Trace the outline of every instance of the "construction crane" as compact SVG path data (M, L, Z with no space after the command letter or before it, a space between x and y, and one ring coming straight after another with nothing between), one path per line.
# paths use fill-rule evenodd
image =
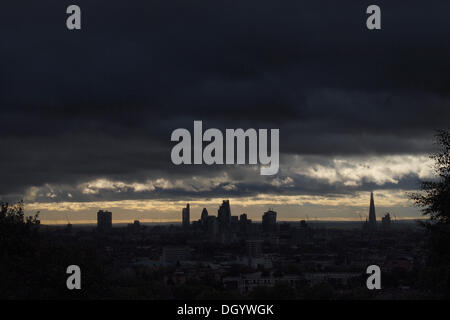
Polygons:
M360 219L361 224L363 224L363 220L361 215L358 211L358 215Z
M67 212L65 212L65 216L68 223L68 226L71 225Z

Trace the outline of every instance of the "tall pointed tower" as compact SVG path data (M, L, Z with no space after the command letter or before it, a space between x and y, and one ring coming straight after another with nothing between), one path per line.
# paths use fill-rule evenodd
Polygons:
M369 215L369 221L368 221L370 229L375 229L376 227L376 217L374 201L373 192L371 192L370 204Z

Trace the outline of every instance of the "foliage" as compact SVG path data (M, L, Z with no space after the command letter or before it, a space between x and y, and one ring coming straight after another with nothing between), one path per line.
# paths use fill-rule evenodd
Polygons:
M450 132L447 130L439 130L436 136L436 142L439 147L438 151L430 156L434 160L435 164L436 179L433 181L424 181L421 185L421 192L417 193L411 195L417 206L421 207L423 214L430 217L430 221L423 223L427 233L425 244L426 261L426 265L422 274L421 280L425 288L443 297L450 297L450 190Z
M423 214L429 216L431 221L443 224L450 224L450 132L446 130L439 130L436 136L436 142L439 147L439 151L429 157L435 161L435 170L437 177L436 181L424 181L421 185L421 192L412 194L411 197L415 202L417 206L422 207Z

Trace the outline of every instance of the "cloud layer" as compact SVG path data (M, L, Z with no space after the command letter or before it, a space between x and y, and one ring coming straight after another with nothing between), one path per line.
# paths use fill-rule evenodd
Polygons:
M65 5L45 0L34 3L19 1L1 5L0 16L2 35L0 42L0 149L0 196L5 199L24 198L32 203L156 200L212 199L223 197L254 197L260 194L287 196L339 195L345 197L369 190L409 190L417 187L418 180L431 177L430 164L425 155L432 150L433 130L449 126L450 46L446 36L450 31L448 0L434 3L378 1L382 11L382 31L370 32L365 28L365 5L354 1L224 1L149 1L137 0L131 5L123 1L77 1L82 10L82 31L72 33L65 28ZM179 126L192 130L193 120L202 120L205 127L226 128L280 128L281 173L274 177L261 177L256 166L174 166L170 160L170 133Z

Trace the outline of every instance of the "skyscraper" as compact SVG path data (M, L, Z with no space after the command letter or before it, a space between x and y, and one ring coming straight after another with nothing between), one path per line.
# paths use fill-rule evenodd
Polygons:
M185 228L189 228L190 224L190 207L189 203L188 203L185 208L182 209L182 226Z
M99 210L97 214L97 228L99 231L103 231L110 230L112 227L112 213L108 211Z
M369 228L371 229L375 229L376 227L376 217L374 201L373 192L371 192L370 204L369 215L369 222L368 220Z
M250 232L251 225L251 221L252 220L248 219L247 214L244 213L240 215L239 226L239 231L244 234L246 234Z
M231 212L229 200L223 200L223 204L219 207L218 212L218 219L219 229L222 233L224 231L228 231L228 230L230 226L231 216Z
M208 217L208 212L206 208L203 208L201 215L201 220L200 218L202 226L206 226L207 221Z
M277 214L276 212L272 210L269 210L263 214L262 219L262 223L263 231L268 233L276 231L276 218Z

